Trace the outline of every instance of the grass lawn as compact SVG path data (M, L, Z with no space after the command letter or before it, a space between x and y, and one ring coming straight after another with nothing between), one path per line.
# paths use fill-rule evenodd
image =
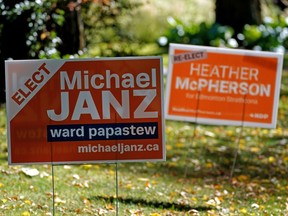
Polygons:
M208 126L182 122L166 121L167 155L167 161L155 163L124 163L118 164L118 173L115 164L53 166L55 195L55 215L116 215L116 193L118 193L119 215L143 216L200 215L288 215L288 72L284 72L281 92L278 125L276 129L245 128L222 126ZM0 208L0 216L7 216L52 215L52 188L52 167L49 165L7 166L6 119L5 110L3 106L0 110ZM232 167L236 151L239 146L235 167L231 176ZM118 192L116 189L116 173L118 180ZM242 137L238 137L242 129Z

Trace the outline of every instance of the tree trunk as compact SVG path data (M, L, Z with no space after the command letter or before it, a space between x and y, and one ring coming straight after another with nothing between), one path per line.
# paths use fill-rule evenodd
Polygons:
M84 31L84 27L83 22L81 16L81 6L82 0L70 0L66 1L58 1L60 2L58 6L59 6L65 10L65 21L63 26L58 29L58 33L62 41L62 43L59 47L59 51L61 52L61 55L70 54L74 54L81 50L85 47Z
M235 34L242 32L243 28L245 24L257 24L255 25L261 24L262 20L261 11L261 7L260 0L216 0L216 7L215 11L216 17L216 23L218 23L222 25L226 25L230 26L235 30Z

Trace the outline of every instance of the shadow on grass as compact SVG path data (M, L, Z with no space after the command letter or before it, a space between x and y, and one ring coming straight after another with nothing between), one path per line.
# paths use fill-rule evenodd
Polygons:
M188 211L193 209L199 211L207 211L212 209L211 207L201 206L192 206L187 204L183 204L166 202L155 201L157 200L150 201L139 198L119 197L118 198L118 202L126 204L132 204L144 206L157 208L160 209L169 209L177 211ZM116 202L116 198L112 196L94 196L88 199L91 200L103 200L103 201L112 203Z

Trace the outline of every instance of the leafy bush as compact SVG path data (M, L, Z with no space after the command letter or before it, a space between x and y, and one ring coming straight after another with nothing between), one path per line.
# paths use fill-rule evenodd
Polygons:
M192 24L186 25L180 20L172 18L168 18L169 27L164 35L158 39L158 44L167 48L169 43L177 43L212 46L219 47L242 48L258 50L273 51L285 51L288 47L288 18L282 17L275 19L266 17L261 25L245 25L243 32L237 35L234 35L234 30L228 26L223 26L216 23L210 24L205 23L197 24Z
M64 11L56 7L57 1L58 0L27 1L29 0L11 2L0 0L0 13L2 24L5 23L4 25L0 26L0 30L4 30L5 27L9 29L9 23L12 23L20 19L25 19L27 27L28 32L24 32L18 31L19 37L22 37L22 33L26 34L26 47L28 48L29 52L27 56L34 58L53 58L59 57L59 53L57 49L58 45L61 41L56 32L56 26L61 26L64 21ZM9 46L9 43L14 41L7 42L9 41L2 41L0 49L1 49L5 46ZM1 36L6 33L1 32Z
M236 41L233 37L234 31L231 27L227 26L222 26L216 23L212 24L208 24L203 22L199 24L188 24L190 25L184 24L181 20L168 17L168 22L170 26L167 30L163 37L161 37L157 40L160 46L166 46L170 43L179 43L199 45L216 46L235 47Z
M125 16L131 15L134 9L141 5L139 0L134 1L126 0L117 1L115 0L107 0L102 3L82 4L82 15L85 28L85 35L87 42L88 47L92 49L91 55L112 56L118 56L135 55L137 50L140 46L140 42L135 40L126 30L122 28L121 19ZM137 46L135 45L135 41L139 45Z
M72 32L67 31L68 28L78 28L79 22L84 22L85 36L81 35L88 46L97 47L101 51L97 53L98 55L115 56L136 55L135 50L140 49L141 43L131 36L121 25L121 19L123 16L130 15L132 11L140 5L140 0L135 1L125 0L118 1L114 0L97 1L93 0L84 0L80 3L67 0L38 0L34 1L26 0L19 0L11 2L8 0L0 0L0 49L4 58L16 58L14 53L6 53L2 50L7 50L10 44L21 37L21 46L22 54L19 58L54 58L69 57L72 53L68 53L60 49L63 45L68 46L66 36ZM13 38L9 37L10 33L6 33L11 23L15 26L11 29L15 29L19 20L23 21L22 29L17 31L17 36ZM76 21L70 16L70 12L75 12L81 9L81 13L77 14L81 20ZM70 22L75 22L72 27ZM135 42L138 46L136 47Z
M247 25L244 27L243 34L238 35L243 41L243 45L245 48L252 49L271 51L285 51L288 47L288 19L284 17L281 17L277 19L273 19L269 17L265 17L263 24L258 26L254 25Z

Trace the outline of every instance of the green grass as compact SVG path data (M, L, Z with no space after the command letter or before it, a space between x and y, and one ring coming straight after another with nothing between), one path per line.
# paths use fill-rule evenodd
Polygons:
M276 129L245 128L224 126L208 126L182 122L166 121L167 162L125 163L118 164L118 189L119 215L152 215L167 215L275 215L275 216L288 214L288 175L288 73L284 71L281 92L278 125ZM55 215L116 215L116 164L96 164L94 165L53 166L55 189ZM52 167L48 165L7 166L6 118L4 105L0 110L0 207L0 216L35 215L52 215ZM32 177L27 175L22 171L24 167L38 170L39 174ZM235 168L231 177L232 166L236 150L238 153ZM238 136L242 129L242 137Z

